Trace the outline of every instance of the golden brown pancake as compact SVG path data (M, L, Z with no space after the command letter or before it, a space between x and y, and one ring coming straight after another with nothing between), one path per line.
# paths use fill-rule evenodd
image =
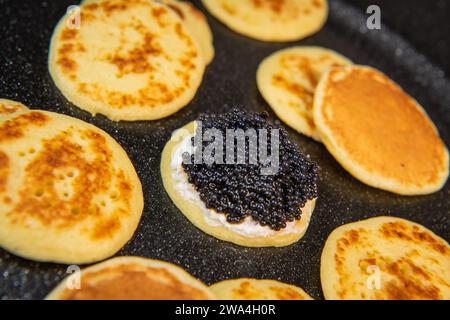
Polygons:
M194 96L202 80L205 64L199 46L179 16L168 7L155 1L139 0L102 0L100 1L89 1L81 5L81 27L77 28L72 25L72 17L68 15L64 16L57 26L52 37L49 55L49 71L56 85L70 102L94 115L100 113L115 121L153 120L169 116L188 104Z
M263 60L260 65L257 72L257 83L260 93L281 120L297 131L316 140L320 140L313 118L313 105L314 95L317 85L323 74L332 67L352 65L351 61L338 53L331 50L319 47L300 46L284 49L276 52Z
M295 286L272 280L261 280L245 278L241 278L241 279L227 280L214 284L210 288L219 300L312 300L312 298L300 288Z
M132 164L125 152L115 140L102 130L80 120L63 115L45 111L32 110L19 113L0 122L0 246L12 253L31 260L76 264L95 262L112 256L131 238L139 222L143 208L143 197L141 184Z
M162 261L133 257L118 257L85 269L79 273L66 279L45 298L51 300L208 300L215 298L206 286L179 267ZM80 276L79 286L74 285L76 276Z
M355 66L332 70L322 78L316 92L314 106L314 119L324 144L340 164L350 172L354 177L371 186L403 195L416 195L432 193L442 188L448 178L449 162L448 151L434 125L420 105L397 85L382 73L369 67Z
M236 32L252 38L264 41L293 41L302 39L320 30L325 22L328 14L328 4L326 0L202 0L204 5L212 15Z
M391 217L377 217L339 227L331 233L324 247L321 260L321 276L322 288L326 299L350 300L354 299L375 300L425 300L450 299L450 247L448 243L421 225L402 219Z

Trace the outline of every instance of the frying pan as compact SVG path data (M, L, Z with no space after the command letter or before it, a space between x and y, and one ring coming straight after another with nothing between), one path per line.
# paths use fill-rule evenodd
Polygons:
M324 29L314 36L296 43L264 43L238 35L207 14L215 38L216 58L206 71L202 86L189 106L169 118L151 122L115 123L102 116L93 117L69 103L54 86L47 69L47 57L50 36L55 25L70 5L74 4L73 0L44 1L40 0L0 0L0 33L2 41L0 56L0 97L18 100L35 109L44 109L70 115L94 124L111 134L126 150L135 166L142 182L145 198L145 207L141 222L133 238L118 254L143 256L171 262L180 265L207 284L230 278L249 277L276 279L301 286L316 299L323 298L319 275L321 250L329 233L340 225L379 215L391 215L417 221L449 241L450 189L449 183L439 192L428 196L414 197L403 197L371 188L351 177L334 159L323 146L289 129L290 137L297 142L302 151L310 155L320 165L319 199L308 231L303 239L294 245L282 248L245 248L221 241L207 235L193 226L179 211L171 201L163 188L159 168L161 152L172 131L197 118L200 113L220 113L236 107L255 112L269 111L271 121L278 122L276 117L258 92L255 79L256 69L261 60L276 50L295 45L317 45L337 50L357 63L371 65L384 71L420 102L436 124L445 143L450 146L450 83L444 72L385 25L379 30L367 30L366 16L343 0L330 0L330 16ZM5 299L41 299L66 276L66 265L33 262L11 255L0 248L0 298ZM193 2L204 11L200 1Z

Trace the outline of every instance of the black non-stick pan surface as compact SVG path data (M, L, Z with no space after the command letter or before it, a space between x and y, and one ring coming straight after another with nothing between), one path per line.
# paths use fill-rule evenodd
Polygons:
M391 215L413 220L429 228L449 241L450 185L434 195L415 197L403 197L371 188L351 177L334 159L323 146L291 130L290 135L320 166L319 199L309 228L304 238L296 244L282 248L245 248L215 239L195 228L173 204L163 188L159 167L161 152L172 131L197 118L200 113L218 113L227 111L234 106L251 111L268 111L272 120L277 119L257 90L255 76L258 64L268 55L277 50L294 45L317 45L337 50L357 63L371 65L382 70L400 84L422 104L435 122L445 143L450 146L450 84L443 71L430 63L425 56L415 50L399 36L383 25L381 30L367 30L366 25L367 16L340 0L330 0L330 16L324 29L317 34L301 42L281 44L260 42L238 35L207 14L214 35L216 58L206 71L203 83L195 98L186 108L169 118L150 122L116 123L101 116L93 117L74 106L63 97L52 82L47 69L47 57L50 36L56 23L74 1L0 0L0 97L21 101L32 108L49 110L69 115L94 124L111 134L126 150L135 166L143 185L145 200L145 208L139 227L132 239L117 255L135 255L164 260L180 265L207 284L230 278L247 277L276 279L301 286L316 299L323 298L319 275L321 250L329 233L340 225L379 215ZM34 262L19 258L0 249L0 298L5 299L41 299L65 276L67 266ZM196 0L196 5L204 10L200 2Z

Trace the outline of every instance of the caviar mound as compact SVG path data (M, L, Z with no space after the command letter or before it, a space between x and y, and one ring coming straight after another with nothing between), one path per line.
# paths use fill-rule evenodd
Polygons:
M241 223L228 223L226 214L216 212L206 207L206 203L200 198L200 193L195 189L194 185L188 182L188 175L183 167L183 144L192 145L191 141L199 127L199 122L192 122L176 131L166 145L163 151L161 163L161 172L164 186L169 196L182 213L198 228L206 233L219 239L243 246L254 247L267 247L272 246L277 247L286 246L296 242L304 235L308 227L311 215L314 209L317 192L315 181L317 173L312 175L314 182L306 190L310 190L304 196L306 200L304 206L297 205L294 210L287 210L284 216L278 217L271 215L264 227L245 212L233 212L230 218L241 221ZM265 122L264 118L258 117L262 127ZM273 224L279 231L272 229L268 223ZM318 170L314 164L310 163L314 171ZM290 218L291 222L287 222L282 219ZM294 200L292 196L284 198ZM286 228L281 228L285 222ZM296 200L302 202L301 198ZM295 216L301 218L296 220Z
M223 163L203 164L195 164L195 155L191 154L191 164L182 163L188 177L188 181L195 186L207 208L226 215L228 223L239 223L247 217L251 217L263 226L268 226L274 230L278 231L286 227L286 223L300 218L302 212L297 208L303 208L307 201L317 198L317 187L318 167L298 151L297 146L290 141L285 131L268 125L264 115L248 114L235 109L230 113L219 115L202 115L199 119L202 123L202 127L198 127L195 135L204 135L206 131L212 129L220 131L224 138ZM230 129L239 129L245 131L254 129L258 136L258 142L263 137L259 133L260 129L267 129L267 146L271 153L271 139L273 130L279 130L279 168L276 174L265 175L261 172L264 166L258 152L257 164L251 164L249 160L250 147L246 144L245 151L245 164L226 164L226 145L234 144L234 155L236 159L238 144L234 141L227 141L226 133ZM210 143L203 141L202 148L204 154Z

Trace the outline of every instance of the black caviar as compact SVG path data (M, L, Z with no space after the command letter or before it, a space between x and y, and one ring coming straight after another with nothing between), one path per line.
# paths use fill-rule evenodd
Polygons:
M262 226L268 226L272 229L277 231L285 228L287 223L301 218L301 210L305 205L307 201L315 199L318 195L317 191L318 167L299 151L297 146L289 140L287 132L281 128L277 128L267 123L267 114L250 114L234 109L229 113L217 115L201 115L199 119L202 123L202 127L197 129L196 135L202 134L207 130L213 128L218 130L223 134L224 146L224 164L194 164L194 154L184 156L191 161L183 162L183 167L188 176L188 181L194 185L206 207L226 215L228 223L241 223L246 217L250 216ZM273 175L261 175L261 169L267 164L250 164L248 143L247 142L245 154L247 161L243 164L225 164L225 145L227 129L240 129L244 130L251 129L266 129L268 133L268 149L270 155L270 132L274 129L279 129L279 168L277 173ZM212 142L202 141L202 151Z

